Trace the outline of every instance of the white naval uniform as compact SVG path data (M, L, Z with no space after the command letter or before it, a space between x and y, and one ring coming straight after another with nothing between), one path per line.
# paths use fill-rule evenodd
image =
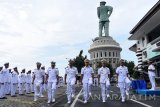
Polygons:
M21 73L19 76L19 94L22 95L24 94L25 89L26 77L25 73Z
M78 72L77 68L73 66L73 67L68 66L68 67L65 68L65 73L67 76L66 80L67 84L67 98L69 102L71 101L71 97L75 95L75 88L76 76L78 73Z
M125 83L128 73L128 68L125 66L119 66L118 68L117 66L116 72L118 75L118 86L119 86L122 99L123 100L125 100L126 86L126 81Z
M0 73L0 98L6 97L5 96L5 83L4 78L5 78L3 70L1 70Z
M26 87L26 92L28 95L31 91L32 79L32 78L31 74L26 74L26 79L25 77L26 81L26 85L25 83Z
M155 75L155 69L154 65L150 64L152 65L149 65L148 70L148 74L151 84L152 87L151 90L155 90L156 88Z
M83 85L83 92L84 100L87 101L89 97L89 94L91 90L91 86L93 81L92 78L92 73L94 73L93 69L91 68L93 67L88 66L87 68L86 66L81 69L81 74L83 74L83 81L82 79Z
M98 69L98 75L100 75L100 81L101 89L101 93L103 101L105 101L106 97L106 95L110 95L109 94L110 89L109 91L110 83L110 81L108 75L110 75L110 69L107 67L102 67Z
M11 96L15 96L16 95L16 91L18 87L18 73L16 71L12 71L11 80Z
M40 95L42 95L41 91L40 90L40 89L42 86L43 79L45 74L44 74L43 70L39 69L40 70L36 69L34 71L35 78L34 83L34 100L36 101Z
M7 68L3 69L3 73L4 77L3 76L4 81L5 93L5 94L9 94L10 92L9 93L10 89L10 76L9 69L5 69Z
M53 68L49 67L46 74L48 75L48 100L49 102L53 100L55 100L55 98L57 86L56 87L57 81L57 77L59 74L59 70L57 68Z

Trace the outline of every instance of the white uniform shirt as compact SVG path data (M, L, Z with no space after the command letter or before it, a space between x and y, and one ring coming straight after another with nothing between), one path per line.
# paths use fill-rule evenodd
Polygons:
M3 78L4 82L10 82L9 79L10 78L9 69L5 69L7 68L3 69L3 76L4 74Z
M0 83L4 83L4 79L2 78L4 78L4 74L3 71L0 71Z
M69 66L65 68L65 74L67 74L67 77L66 82L68 83L72 81L72 80L76 81L76 76L78 73L78 72L77 68L73 66L72 68Z
M128 72L128 68L125 66L119 66L116 70L117 75L118 73L118 82L125 82L125 80L127 76Z
M26 74L26 78L24 79L26 79L26 83L32 83L32 78L31 74Z
M105 67L102 67L98 69L98 73L100 76L100 83L105 83L106 81L107 78L108 80L108 76L110 73L110 69L107 67L103 68Z
M57 82L57 75L59 75L59 71L58 68L53 68L53 69L50 67L49 67L46 73L47 75L48 73L48 82Z
M21 73L19 76L19 83L25 83L26 81L26 77L25 73Z
M36 69L34 71L35 78L35 82L43 83L41 82L43 82L43 78L45 74L44 74L43 70L39 69L40 70Z
M151 64L150 66L149 64L148 71L149 76L155 76L155 68L153 64ZM150 71L151 70L153 71Z
M86 66L81 69L81 74L83 74L83 78L82 82L85 83L89 83L89 79L92 78L92 73L94 73L93 69L91 68L93 67L88 66L87 68Z
M11 75L11 83L18 83L18 73L14 71L13 71Z

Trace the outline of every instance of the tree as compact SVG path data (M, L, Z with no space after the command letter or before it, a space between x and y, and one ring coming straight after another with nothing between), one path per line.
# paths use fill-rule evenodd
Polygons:
M136 76L137 73L133 73L136 71L134 69L135 65L133 61L127 61L125 60L124 64L126 64L124 65L128 67L128 69L130 76Z
M79 54L75 59L74 57L74 66L77 67L78 71L78 73L81 73L81 69L84 65L84 60L88 57L85 55L86 56L82 56L83 52L83 50L81 50Z

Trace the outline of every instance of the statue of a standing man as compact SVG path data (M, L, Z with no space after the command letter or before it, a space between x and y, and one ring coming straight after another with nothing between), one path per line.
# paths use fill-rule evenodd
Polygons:
M97 12L99 20L99 37L103 36L102 35L102 31L104 27L105 36L109 36L109 18L112 13L113 9L111 6L105 6L106 2L105 1L101 1L103 2L100 2L100 7L97 8Z

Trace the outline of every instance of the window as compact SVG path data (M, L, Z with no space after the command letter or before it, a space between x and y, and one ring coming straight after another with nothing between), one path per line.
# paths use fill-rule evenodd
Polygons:
M107 52L105 52L105 57L107 57Z
M113 53L113 58L114 56L114 51Z
M94 54L94 59L95 57L95 52Z
M144 48L144 43L145 39L143 36L142 41L142 45Z
M98 52L97 54L97 59L98 57Z
M111 52L109 52L109 58L111 56Z
M101 58L102 56L102 51L101 53Z

